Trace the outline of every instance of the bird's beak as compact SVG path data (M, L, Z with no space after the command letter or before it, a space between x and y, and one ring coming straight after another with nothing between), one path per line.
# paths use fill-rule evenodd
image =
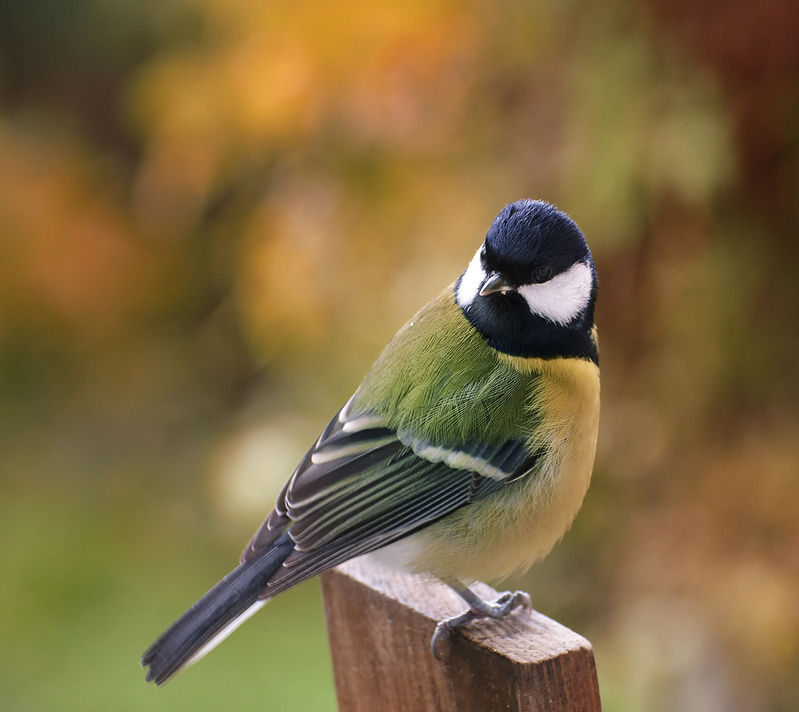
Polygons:
M514 291L514 289L499 272L493 272L487 276L479 291L479 296L486 296L486 295L499 292L504 294L510 291Z

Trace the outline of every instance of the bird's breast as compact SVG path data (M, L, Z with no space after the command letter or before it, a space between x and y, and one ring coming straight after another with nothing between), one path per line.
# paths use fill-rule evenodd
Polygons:
M581 505L590 482L597 441L599 406L599 374L596 365L587 360L561 359L542 361L535 359L517 359L516 368L536 370L535 388L530 395L531 447L542 453L534 471L490 496L462 508L422 531L376 553L376 558L389 566L468 582L474 580L498 581L514 571L524 569L547 554L568 529Z

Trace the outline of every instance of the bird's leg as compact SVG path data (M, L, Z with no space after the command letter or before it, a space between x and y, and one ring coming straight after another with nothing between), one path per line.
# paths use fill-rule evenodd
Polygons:
M451 630L477 619L487 617L497 619L503 618L515 608L520 605L529 610L532 606L529 595L522 591L504 592L494 601L485 601L467 587L454 580L444 580L444 582L464 599L469 606L469 610L457 616L440 621L437 625L431 641L431 646L434 657L440 660L439 650L442 643L448 639Z

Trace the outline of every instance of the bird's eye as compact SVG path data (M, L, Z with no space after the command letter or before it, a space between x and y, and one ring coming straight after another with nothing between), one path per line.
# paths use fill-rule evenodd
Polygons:
M480 255L480 257L481 261L485 262L487 255L487 251L485 245L481 248L479 255Z
M542 266L535 267L532 272L532 283L542 283L547 281L552 278L553 274L552 266L547 265L540 265Z

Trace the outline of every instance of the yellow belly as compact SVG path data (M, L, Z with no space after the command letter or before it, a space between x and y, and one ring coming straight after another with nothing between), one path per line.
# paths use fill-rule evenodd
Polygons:
M544 447L544 464L534 478L523 478L484 500L465 507L414 535L389 546L373 555L381 564L421 573L430 573L443 578L456 578L466 583L479 579L491 582L501 579L514 571L525 569L548 553L569 528L582 503L590 481L597 441L599 406L599 379L597 366L587 361L563 360L514 359L514 366L539 370L544 376L541 389L535 395L535 407L542 415L547 427L536 431L534 445Z

